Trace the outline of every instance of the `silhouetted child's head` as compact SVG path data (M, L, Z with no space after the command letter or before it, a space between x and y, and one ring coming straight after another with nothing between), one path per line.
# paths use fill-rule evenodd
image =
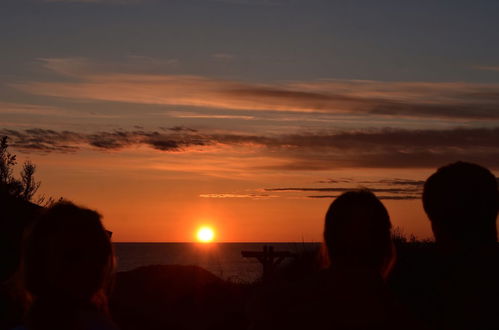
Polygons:
M367 190L357 190L344 193L334 200L327 211L325 220L324 237L331 265L339 264L373 268L385 273L386 269L391 262L393 255L393 250L391 238L391 225L388 213L385 207L373 193Z
M96 303L102 296L112 273L114 262L113 251L109 236L103 227L98 213L92 210L78 207L68 202L60 202L45 211L35 224L26 241L24 256L22 263L22 272L25 289L34 299L59 300L63 303Z
M435 237L437 242L445 244L451 242L459 244L486 244L497 241L496 221L499 204L499 195L495 176L487 169L475 164L463 162L457 162L440 168L426 180L423 195L423 206L431 222Z

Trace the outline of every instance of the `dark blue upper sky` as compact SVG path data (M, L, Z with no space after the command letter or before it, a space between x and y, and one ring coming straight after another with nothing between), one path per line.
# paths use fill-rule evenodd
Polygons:
M491 70L481 70L477 67L499 67L499 2L495 1L289 1L246 1L184 0L180 1L138 0L80 0L53 1L35 0L3 0L0 4L0 41L2 48L0 74L9 76L36 75L31 65L36 58L56 58L81 57L110 62L126 61L129 56L142 56L176 61L176 65L151 68L166 73L192 74L260 81L275 80L328 78L400 81L444 81L499 82L499 72Z

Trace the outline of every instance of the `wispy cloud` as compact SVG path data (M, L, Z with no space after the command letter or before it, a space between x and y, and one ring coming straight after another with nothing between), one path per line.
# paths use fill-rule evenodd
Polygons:
M53 3L84 3L105 4L121 4L119 5L128 4L135 4L142 3L147 1L149 0L41 0L42 2Z
M390 186L409 186L413 187L417 189L421 189L426 181L420 180L402 179L396 178L392 178L390 179L384 179L376 181L358 181L359 184L378 184Z
M67 76L75 78L79 78L101 74L104 72L110 74L117 74L121 72L133 73L156 72L177 67L181 63L179 59L173 58L158 58L140 55L128 55L120 60L108 61L94 61L84 57L47 58L37 58L37 63L47 70L62 76Z
M193 112L168 112L169 116L176 118L199 119L228 119L249 120L253 120L257 118L254 116L241 115L213 114L191 113Z
M245 194L223 193L211 193L209 194L200 194L199 197L204 198L214 198L218 199L233 198L239 199L240 198L245 198L257 200L274 198L279 197L275 195L263 194Z
M420 180L404 179L397 178L383 179L376 181L359 181L352 178L343 178L339 179L330 179L318 181L317 183L333 184L344 183L368 184L381 184L391 186L414 186L419 187L424 185L425 181Z
M247 165L253 169L280 170L325 170L342 167L401 168L433 167L457 160L465 160L477 162L492 167L499 167L499 127L490 129L484 128L468 129L460 128L445 130L414 130L386 129L357 131L305 133L274 135L256 135L229 132L225 133L193 130L187 127L178 126L149 131L143 129L104 131L89 133L50 130L35 128L24 130L2 129L0 134L9 136L14 147L23 151L62 152L76 151L87 148L111 151L116 151L139 146L144 146L160 152L174 152L207 151L216 152L220 148L225 148L225 152L239 153L240 149L255 156L263 156L272 160L264 163L256 162ZM386 185L420 187L422 182L399 179L385 182Z
M351 187L340 187L318 188L317 187L311 188L287 187L285 188L266 188L265 191L274 192L344 192L354 189ZM405 193L412 192L410 193L418 192L420 189L413 189L407 188L409 189L399 188L371 188L370 190L374 192L389 193Z
M317 181L316 183L328 183L326 184L335 183L348 183L352 182L353 179L349 178L343 178L341 179L330 179Z
M216 54L212 54L212 58L216 60L225 61L230 61L234 59L235 57L235 55L228 53L214 53Z
M17 114L38 115L42 116L65 115L69 115L64 110L57 107L44 105L30 104L18 103L0 102L0 113L7 114Z
M473 68L480 70L490 71L494 71L499 72L499 66L476 66Z
M378 199L383 200L413 200L420 199L420 196L404 195L406 196L395 196L377 195ZM327 199L336 198L340 196L338 195L309 195L311 196L306 196L307 198L322 199Z
M429 118L444 118L458 120L499 120L499 84L438 83L422 82L418 83L363 81L322 80L322 81L261 84L209 78L200 76L123 73L131 71L123 68L107 73L97 65L85 58L55 59L46 58L42 60L46 68L61 75L70 76L78 80L71 82L27 82L10 85L24 91L35 94L75 99L186 106L232 110L300 112L307 113L369 115L375 116Z
M166 127L162 127L160 128L164 131L166 131L182 132L193 133L198 132L198 130L183 126L172 126L174 127L164 128ZM143 129L142 127L138 127L139 129Z
M253 5L266 6L270 6L281 5L287 2L289 2L289 0L215 0L213 1L231 4L244 5Z
M159 0L37 0L41 2L52 3L79 3L102 4L109 4L118 5L135 4L148 3L157 1ZM210 1L238 5L243 5L266 6L272 6L284 4L290 0L205 0L206 2Z
M316 199L327 198L337 198L341 193L361 188L368 189L377 195L378 198L386 200L415 200L421 197L424 181L419 180L392 178L366 181L349 178L336 180L332 179L318 182L332 184L335 186L329 187L287 187L265 188L264 191L276 193L308 193L303 197ZM307 195L310 193L319 193L321 194Z
M26 118L23 124L17 123L17 125L23 125L28 127L32 126L33 119L39 116L50 117L59 119L63 118L75 118L82 119L86 118L103 119L115 119L124 118L123 114L99 113L91 111L77 111L58 106L44 105L38 104L20 103L0 102L0 114ZM0 121L0 125L4 125L4 121Z

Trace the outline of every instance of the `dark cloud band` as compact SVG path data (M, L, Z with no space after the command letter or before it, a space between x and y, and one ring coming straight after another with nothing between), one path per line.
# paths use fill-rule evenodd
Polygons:
M1 129L0 134L10 136L12 146L24 152L75 152L82 149L91 148L98 150L120 150L135 146L146 146L161 152L187 152L193 148L202 149L221 145L236 148L254 148L254 152L280 161L250 165L257 169L306 170L325 170L341 167L381 167L385 168L434 167L453 161L462 160L477 162L493 168L499 167L499 128L476 128L472 129L458 128L446 130L416 130L386 129L328 133L309 133L274 135L223 134L197 131L186 127L174 127L157 131L147 131L142 129L105 131L90 133L83 133L68 131L59 131L36 128L23 130ZM420 186L423 182L416 181L392 180L390 185L407 185Z

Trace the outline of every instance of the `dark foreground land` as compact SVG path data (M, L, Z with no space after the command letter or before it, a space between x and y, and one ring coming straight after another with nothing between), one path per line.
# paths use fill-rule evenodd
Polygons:
M143 267L127 272L121 272L117 274L115 286L110 301L111 311L114 320L122 330L142 329L146 330L161 329L246 329L244 313L245 302L250 292L250 285L236 284L224 281L211 273L197 266L161 265Z
M141 267L131 271L118 273L110 301L112 316L122 330L191 329L247 329L249 324L246 311L248 302L252 300L256 293L266 288L286 282L296 282L312 275L319 270L319 251L299 256L293 261L278 269L268 282L236 283L225 281L198 266L160 265ZM398 242L399 260L391 276L390 285L397 295L407 296L417 288L408 286L420 273L417 268L419 264L413 260L427 261L434 249L434 244L429 242Z
M198 330L225 329L229 330L248 329L248 304L254 301L254 297L263 291L272 289L285 283L296 283L312 276L320 270L320 251L308 252L298 256L290 262L278 268L269 280L250 283L236 283L224 280L197 266L163 265L154 265L142 267L129 271L117 273L110 297L110 311L113 319L121 330L157 330L161 329ZM398 259L388 282L391 291L403 307L416 312L413 316L424 321L425 315L418 315L418 310L431 308L422 289L421 283L430 283L434 275L433 270L438 268L434 243L402 240L396 240ZM0 330L10 329L22 319L21 307L14 301L6 299L1 304L11 304L2 306L2 319L0 323ZM432 288L428 287L428 297L430 297Z
M252 283L235 283L223 280L203 269L195 266L151 266L143 267L127 272L118 273L110 302L112 315L115 321L123 330L183 329L249 329L248 306L254 303L256 296L263 292L271 291L285 283L297 283L312 277L320 270L320 251L304 253L276 270L272 277L265 281L259 281ZM397 239L396 243L398 259L388 281L388 286L400 308L408 312L406 321L411 324L401 324L402 328L410 329L409 325L431 323L435 312L440 313L439 307L432 304L435 287L431 285L436 277L439 264L438 252L433 242L410 241ZM497 322L490 322L496 317L497 311L483 311L497 305L497 285L492 288L485 286L484 295L476 299L472 306L477 306L477 310L462 311L469 316L476 329L497 329ZM473 281L468 285L472 288L481 288L480 279L485 283L492 283L494 278L484 279L480 274L480 278L466 277ZM464 287L459 287L454 294L458 299L467 294ZM476 315L484 315L492 318L473 321ZM491 266L492 274L497 274L496 259ZM457 324L459 329L470 327ZM465 276L470 275L464 270Z
M163 265L154 265L142 267L129 271L117 273L110 297L110 309L114 322L123 330L157 330L161 329L198 330L225 329L229 330L247 329L249 325L247 314L247 306L257 293L275 285L296 282L311 276L320 269L320 250L299 254L295 259L277 269L271 278L267 282L259 281L252 283L236 283L224 280L197 266ZM392 280L394 290L406 290L407 275L414 272L412 264L405 261L406 257L424 258L433 248L433 244L429 243L406 242L399 244L399 262L393 273ZM0 330L9 329L22 321L22 307L19 302L6 297L16 289L4 286L2 292Z

